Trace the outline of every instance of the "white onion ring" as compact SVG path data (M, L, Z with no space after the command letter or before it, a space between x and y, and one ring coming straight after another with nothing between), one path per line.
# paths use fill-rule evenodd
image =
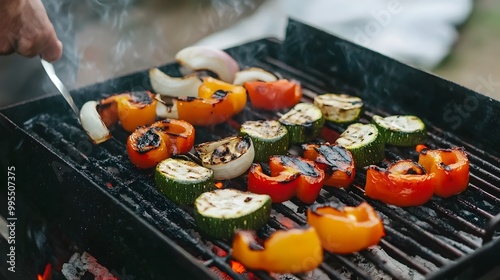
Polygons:
M249 137L245 136L242 137L238 136L228 137L217 141L198 144L194 148L201 160L202 165L213 170L215 180L223 180L235 178L246 172L250 167L254 159L255 153L254 145ZM230 156L236 152L234 148L242 141L246 142L248 146L246 150L242 154L230 159L230 160L221 162L213 163L214 152L222 150L231 153Z
M235 78L233 84L236 85L242 85L246 82L255 81L272 82L277 80L278 79L276 75L261 68L253 67L239 71L235 74Z
M209 70L217 74L219 79L229 83L234 81L235 74L239 69L238 63L227 53L221 50L205 46L191 46L193 47L188 47L181 50L176 54L175 58L181 65L186 66L194 70Z
M108 129L102 120L97 110L98 102L94 101L87 101L82 107L80 111L80 121L82 126L94 143L97 144L104 142L112 137Z
M151 84L154 91L159 94L164 95L175 97L182 97L187 96L194 97L198 96L198 89L202 82L197 76L193 74L179 78L170 76L163 72L157 68L153 68L149 70L149 75Z

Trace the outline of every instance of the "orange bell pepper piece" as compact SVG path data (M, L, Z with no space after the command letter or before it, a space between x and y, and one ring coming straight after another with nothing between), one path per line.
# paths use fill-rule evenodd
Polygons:
M198 91L198 98L211 98L216 92L221 91L227 93L227 101L233 105L233 115L237 114L241 112L245 106L247 101L247 94L246 89L242 86L238 86L231 84L225 82L211 77L207 77L203 79L203 82Z
M448 149L438 149L434 150L428 149L422 149L420 152L418 163L423 166L428 173L435 177L434 195L446 198L462 192L467 188L469 180L469 160L463 148L455 147Z
M264 241L263 249L254 249L258 245L254 231L236 231L232 245L232 256L248 268L258 270L263 270L275 273L303 273L317 268L323 262L323 253L320 240L314 228L310 227L306 229L301 229L279 230L270 235L268 239Z
M146 169L156 166L156 164L172 155L182 154L188 152L194 146L195 132L194 127L190 124L181 120L165 119L154 123L149 126L143 126L136 129L127 139L127 152L132 163L139 168Z
M151 168L161 161L171 156L170 147L170 138L165 134L161 133L152 127L140 127L132 133L127 140L127 151L130 161L137 167L143 169Z
M112 115L117 113L119 122L126 131L130 132L134 131L137 127L150 124L154 122L156 118L156 107L157 101L152 93L148 91L138 91L136 92L124 93L111 96L100 101L102 107L108 107L104 113L101 109L101 116L104 116L104 121L107 126L116 121L116 117Z
M310 160L314 161L320 168L324 170L326 177L324 184L326 186L344 188L349 186L353 181L355 177L356 171L354 160L350 151L341 146L329 144L330 143L325 143L321 144L303 144L302 149L304 150L303 157Z
M198 97L178 97L172 100L173 105L166 108L166 116L172 118L184 120L196 126L205 126L214 125L228 121L232 117L242 111L246 103L247 98L246 91L242 86L235 86L216 79L211 77L206 77L203 81L198 90Z
M356 252L377 244L384 235L384 230L382 221L378 216L373 208L368 203L364 202L356 207L349 207L337 208L334 204L324 205L317 204L310 207L307 212L307 218L308 224L315 228L318 234L324 249L328 252L345 254Z
M365 193L368 197L379 200L385 203L403 207L408 206L419 206L429 201L432 197L434 193L434 187L435 181L434 176L425 173L423 167L410 160L400 160L390 165L388 169L384 170L375 166L368 167L366 178Z

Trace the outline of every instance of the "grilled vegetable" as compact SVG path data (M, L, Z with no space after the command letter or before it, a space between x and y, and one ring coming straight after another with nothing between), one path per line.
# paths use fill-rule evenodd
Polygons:
M194 143L195 133L193 126L185 121L179 120L165 119L167 120L158 121L148 126L143 126L136 129L127 139L127 150L130 160L136 167L144 169L153 167L161 161L171 156L188 152L192 148Z
M323 185L325 174L314 162L297 156L282 156L270 156L269 163L270 175L264 173L260 164L254 163L251 168L248 177L248 190L254 193L265 194L270 195L274 203L286 201L295 195L300 200L306 203L311 203L315 201Z
M314 228L310 227L306 229L301 229L279 230L270 235L268 239L264 241L263 249L254 249L259 245L256 239L255 232L249 231L237 231L233 240L232 247L232 256L238 261L250 269L263 270L275 273L303 273L317 268L323 262L323 253L320 240Z
M83 127L94 144L99 144L108 140L111 136L110 132L104 119L98 111L99 104L95 101L87 101L82 107L80 111L80 121Z
M336 123L342 124L347 123L352 123L358 119L362 111L363 106L363 102L361 98L345 94L325 93L326 94L319 95L314 98L314 103L322 112L326 120Z
M241 86L237 86L211 77L207 77L203 79L203 83L199 86L198 93L198 97L203 98L211 98L215 94L222 91L227 93L227 101L233 105L232 116L240 113L246 104L247 100L247 93L245 88Z
M302 96L302 90L301 85L297 82L296 82L283 79L271 82L255 81L249 82L245 82L244 86L247 90L253 108L267 110L277 110L290 108L299 103Z
M341 146L328 143L324 143L320 144L303 144L302 149L304 150L303 157L313 161L326 173L326 179L324 183L325 186L338 187L348 187L354 179L356 171L355 166L354 159L351 153L345 148Z
M195 150L199 156L204 166L213 170L215 179L220 180L231 179L239 176L246 172L250 167L253 161L255 154L254 146L249 136L237 137L228 137L218 141L202 143L195 146Z
M376 115L372 119L372 123L376 125L386 144L398 146L413 146L423 142L427 135L426 127L422 120L416 116L400 115L391 116L383 118L383 117Z
M271 174L264 173L261 163L253 163L248 174L248 191L259 194L265 194L270 196L273 203L280 203L291 199L296 193L299 183L298 177L302 175L294 168L282 165L273 165L271 172Z
M234 81L235 74L239 69L238 63L227 53L225 51L206 46L191 46L183 49L178 52L175 57L180 64L193 70L209 70L217 74L220 80L230 83Z
M433 150L429 149L424 149L420 151L418 162L435 179L434 184L434 194L441 197L448 197L462 192L467 188L469 180L469 160L463 148L458 147L454 147L449 149L437 149Z
M403 207L410 206L418 206L426 203L433 197L435 180L433 175L426 174L422 166L410 160L400 160L390 165L387 170L374 166L370 166L367 172L366 178L365 193L368 197L381 201L385 203Z
M216 189L213 180L213 171L209 169L199 165L194 162L180 159L169 158L162 161L156 166L155 173L155 181L156 185L164 195L177 204L192 204L198 196L205 192Z
M292 108L292 109L282 116L279 120L287 129L289 135L290 143L302 143L314 140L321 132L324 122L323 116L319 108L312 104L308 103L299 103Z
M323 185L325 178L325 172L317 166L313 161L297 156L293 156L277 155L270 158L269 166L272 174L273 170L277 170L279 166L287 166L296 169L301 174L298 178L299 182L296 193L298 199L305 203L313 203L316 199Z
M198 97L177 97L170 101L173 105L166 105L169 103L162 98L161 108L158 111L160 118L170 118L184 120L196 126L204 126L215 125L226 121L242 110L246 103L247 97L244 87L238 87L207 77L199 88ZM221 88L217 89L218 85Z
M263 226L269 218L271 209L271 198L267 195L254 194L233 189L218 189L213 191L201 194L194 202L194 219L200 230L207 234L217 238L227 238L232 237L236 229L251 229L256 230Z
M354 123L354 124L349 125L336 141L337 144L346 148L352 153L357 168L358 167L362 167L379 162L384 159L384 144L382 136L379 133L375 125L369 124Z
M154 122L156 118L156 110L157 100L155 99L153 94L148 91L138 91L134 92L113 95L100 101L101 106L108 106L108 111L117 112L119 121L121 125L126 131L131 132L140 126L148 125Z
M356 207L343 207L332 203L323 205L317 204L310 207L307 212L307 220L308 224L315 228L321 241L323 247L326 251L334 253L347 254L356 252L377 244L384 235L384 230L382 221L378 216L373 208L368 203L364 202Z
M198 89L202 82L195 73L181 78L176 77L172 77L166 74L157 68L153 68L149 70L150 83L153 89L156 93L163 95L174 97L189 96L194 97L198 97Z
M234 85L242 85L246 82L256 81L271 82L276 81L277 79L276 75L273 74L263 69L255 67L251 67L247 69L246 69L236 72L234 81L233 82Z
M271 155L279 155L287 153L289 145L288 133L285 127L275 120L267 120L261 121L247 121L242 124L240 128L240 135L248 135L251 139L255 147L255 156L254 161L267 161Z

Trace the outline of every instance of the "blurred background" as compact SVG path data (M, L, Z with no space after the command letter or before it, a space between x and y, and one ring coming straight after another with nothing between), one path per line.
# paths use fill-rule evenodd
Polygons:
M288 16L292 17L424 70L442 77L496 99L500 101L500 63L496 61L500 47L500 0L419 0L358 0L352 4L339 0L217 0L151 1L129 0L118 1L104 0L72 1L68 0L46 0L45 4L59 36L65 45L64 57L54 65L64 82L71 88L78 88L130 73L173 62L175 53L184 47L195 44L201 44L224 48L269 36L283 38ZM28 59L11 56L0 58L0 106L27 99L46 93L51 93L55 90L41 68L38 59Z

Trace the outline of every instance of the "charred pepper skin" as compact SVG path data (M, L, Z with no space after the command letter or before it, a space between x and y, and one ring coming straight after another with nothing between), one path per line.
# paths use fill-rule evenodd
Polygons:
M119 119L122 128L129 132L133 132L137 127L152 124L156 118L156 109L157 101L152 93L148 91L136 91L138 92L133 92L118 94L109 97L100 101L101 111L104 116L104 121L108 127ZM111 115L116 114L115 117Z
M353 156L347 149L341 146L328 143L323 143L321 144L303 144L302 149L304 150L303 155L304 158L314 161L320 168L324 170L326 177L324 184L326 186L341 188L346 188L353 182L356 172L356 168Z
M146 169L154 167L163 160L171 156L186 153L193 147L195 136L195 128L190 124L182 120L166 119L154 123L148 126L143 126L136 129L127 139L127 152L130 160L137 168Z

